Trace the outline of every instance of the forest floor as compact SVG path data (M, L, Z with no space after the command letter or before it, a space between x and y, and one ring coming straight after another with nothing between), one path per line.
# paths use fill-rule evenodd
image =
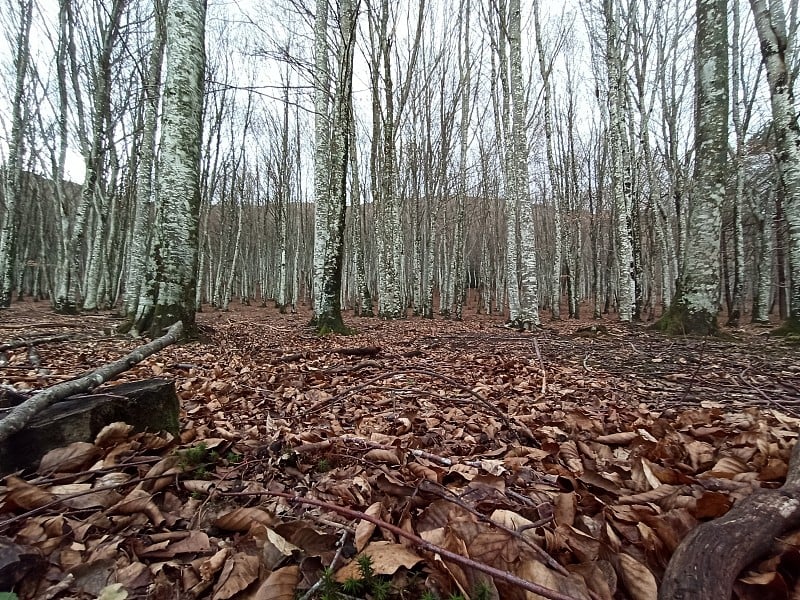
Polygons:
M7 564L26 564L30 574L13 589L20 598L286 599L301 598L538 598L524 582L542 585L551 598L652 599L676 545L697 524L720 516L755 489L780 487L800 423L800 349L751 325L714 339L671 337L614 320L544 322L544 330L525 334L504 328L502 317L468 314L464 321L408 319L392 322L348 316L354 335L317 337L308 326L309 314L280 315L275 309L232 305L229 312L207 310L197 316L205 341L171 346L124 373L117 381L167 377L175 382L181 402L181 438L171 441L149 434L121 434L115 444L77 445L54 451L41 471L8 477L0 488L0 576ZM46 303L22 302L1 313L0 342L64 334L70 339L38 346L36 365L24 349L9 353L0 371L0 384L26 393L72 378L128 353L141 342L111 333L120 320L107 313L67 317L54 315ZM772 554L749 566L736 582L735 598L800 598L800 530L776 541ZM336 573L312 594L306 593L333 560ZM477 562L457 561L446 550Z

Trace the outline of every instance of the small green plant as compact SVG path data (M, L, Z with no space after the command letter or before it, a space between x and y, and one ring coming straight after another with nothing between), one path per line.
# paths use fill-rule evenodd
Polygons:
M316 468L317 473L325 473L331 470L332 464L325 458L321 458L317 463Z
M373 600L388 600L393 590L391 581L375 574L372 558L368 555L362 555L357 558L359 573L359 578L352 577L339 584L335 581L332 571L328 568L324 570L320 581L320 587L317 597L321 600L339 600L344 596L352 598L360 598L367 597Z
M474 600L490 600L492 596L491 587L485 581L481 581L476 585L474 590L471 596Z
M181 459L180 464L186 467L195 467L204 463L207 462L209 452L205 442L201 442L195 446L194 446L178 452Z
M320 600L338 600L342 597L339 591L339 586L334 577L334 571L328 567L323 570L322 576L320 582L320 587L319 596Z
M230 464L237 464L241 463L243 459L243 455L230 451L225 455L225 460Z
M194 476L199 479L206 479L210 477L214 466L220 461L220 456L217 451L209 449L205 442L200 442L197 445L178 452L179 459L178 466L185 471L193 471Z
M0 592L0 600L18 600L18 596L13 592Z

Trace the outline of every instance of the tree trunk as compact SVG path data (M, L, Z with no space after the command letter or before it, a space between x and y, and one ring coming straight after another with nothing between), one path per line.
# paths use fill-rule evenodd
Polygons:
M789 313L784 328L796 332L800 331L800 127L794 99L792 76L788 70L784 51L787 47L788 41L783 2L774 0L750 0L769 84L774 129L777 140L777 150L775 157L784 192L783 209L787 227L787 240L790 276Z
M198 231L200 196L200 154L203 128L202 117L205 62L205 3L192 0L169 0L166 18L166 78L163 96L162 131L157 183L159 211L158 236L152 252L156 270L154 306L145 313L140 312L133 326L133 330L154 335L178 321L183 321L187 337L195 334L195 301L197 281Z
M707 335L717 333L717 315L719 311L721 208L725 198L725 184L728 130L728 97L727 0L697 0L697 20L695 78L696 107L695 144L696 151L695 184L688 223L685 260L677 292L669 311L659 322L659 328L672 333Z
M21 192L22 176L22 154L25 130L24 117L25 88L30 56L30 34L33 5L33 0L19 0L19 23L16 42L14 62L15 72L14 95L11 108L11 135L9 139L8 156L6 164L3 190L5 209L0 227L0 309L10 306L14 284L14 263L16 259L17 233L17 204Z

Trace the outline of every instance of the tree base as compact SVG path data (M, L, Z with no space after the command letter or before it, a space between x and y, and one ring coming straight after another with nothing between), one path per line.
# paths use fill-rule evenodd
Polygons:
M719 335L719 326L717 322L717 314L703 310L693 311L684 303L675 301L659 320L652 325L652 329L664 332L670 335L686 335L715 336Z
M355 331L345 325L341 316L341 314L337 315L323 315L312 319L310 325L315 328L317 334L321 336L332 334L349 335L353 335Z
M800 320L790 317L777 328L770 332L770 336L793 338L800 340Z
M760 489L735 504L733 508L720 518L700 525L689 533L676 550L668 565L659 590L659 599L664 600L680 598L684 600L726 599L731 597L734 582L744 568L770 550L778 536L800 525L800 444L796 444L792 452L785 485L778 489Z

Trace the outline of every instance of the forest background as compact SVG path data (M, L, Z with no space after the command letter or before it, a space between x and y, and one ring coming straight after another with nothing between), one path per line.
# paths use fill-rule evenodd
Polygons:
M502 312L520 327L538 326L540 309L576 317L582 301L589 301L595 317L614 310L623 322L657 317L687 285L685 263L707 258L714 319L703 321L700 331L715 329L719 301L724 303L729 324L791 317L794 192L787 194L769 102L771 96L752 10L738 1L715 4L725 13L726 67L719 80L730 93L727 157L717 171L725 181L708 229L701 231L708 193L697 194L697 64L695 3L679 0L653 5L635 0L569 3L562 8L536 2L368 2L313 6L297 1L257 5L211 1L203 22L206 48L198 202L177 228L164 225L173 212L158 195L158 173L167 129L161 123L166 13L162 3L119 0L107 2L9 2L3 17L4 43L4 186L0 256L4 306L17 294L49 299L59 312L121 307L137 333L152 325L142 308L158 302L151 293L157 274L158 231L195 239L193 302L225 309L235 296L243 302L275 302L286 310L319 298L323 270L320 256L334 227L321 199L339 169L347 181L337 200L346 205L341 240L341 301L356 312L394 318L408 313L461 317L467 288L476 291L481 312ZM797 2L750 3L773 23L790 93L794 82ZM350 85L346 119L345 164L331 164L337 93ZM710 238L699 253L691 240ZM352 34L342 27L352 9Z

